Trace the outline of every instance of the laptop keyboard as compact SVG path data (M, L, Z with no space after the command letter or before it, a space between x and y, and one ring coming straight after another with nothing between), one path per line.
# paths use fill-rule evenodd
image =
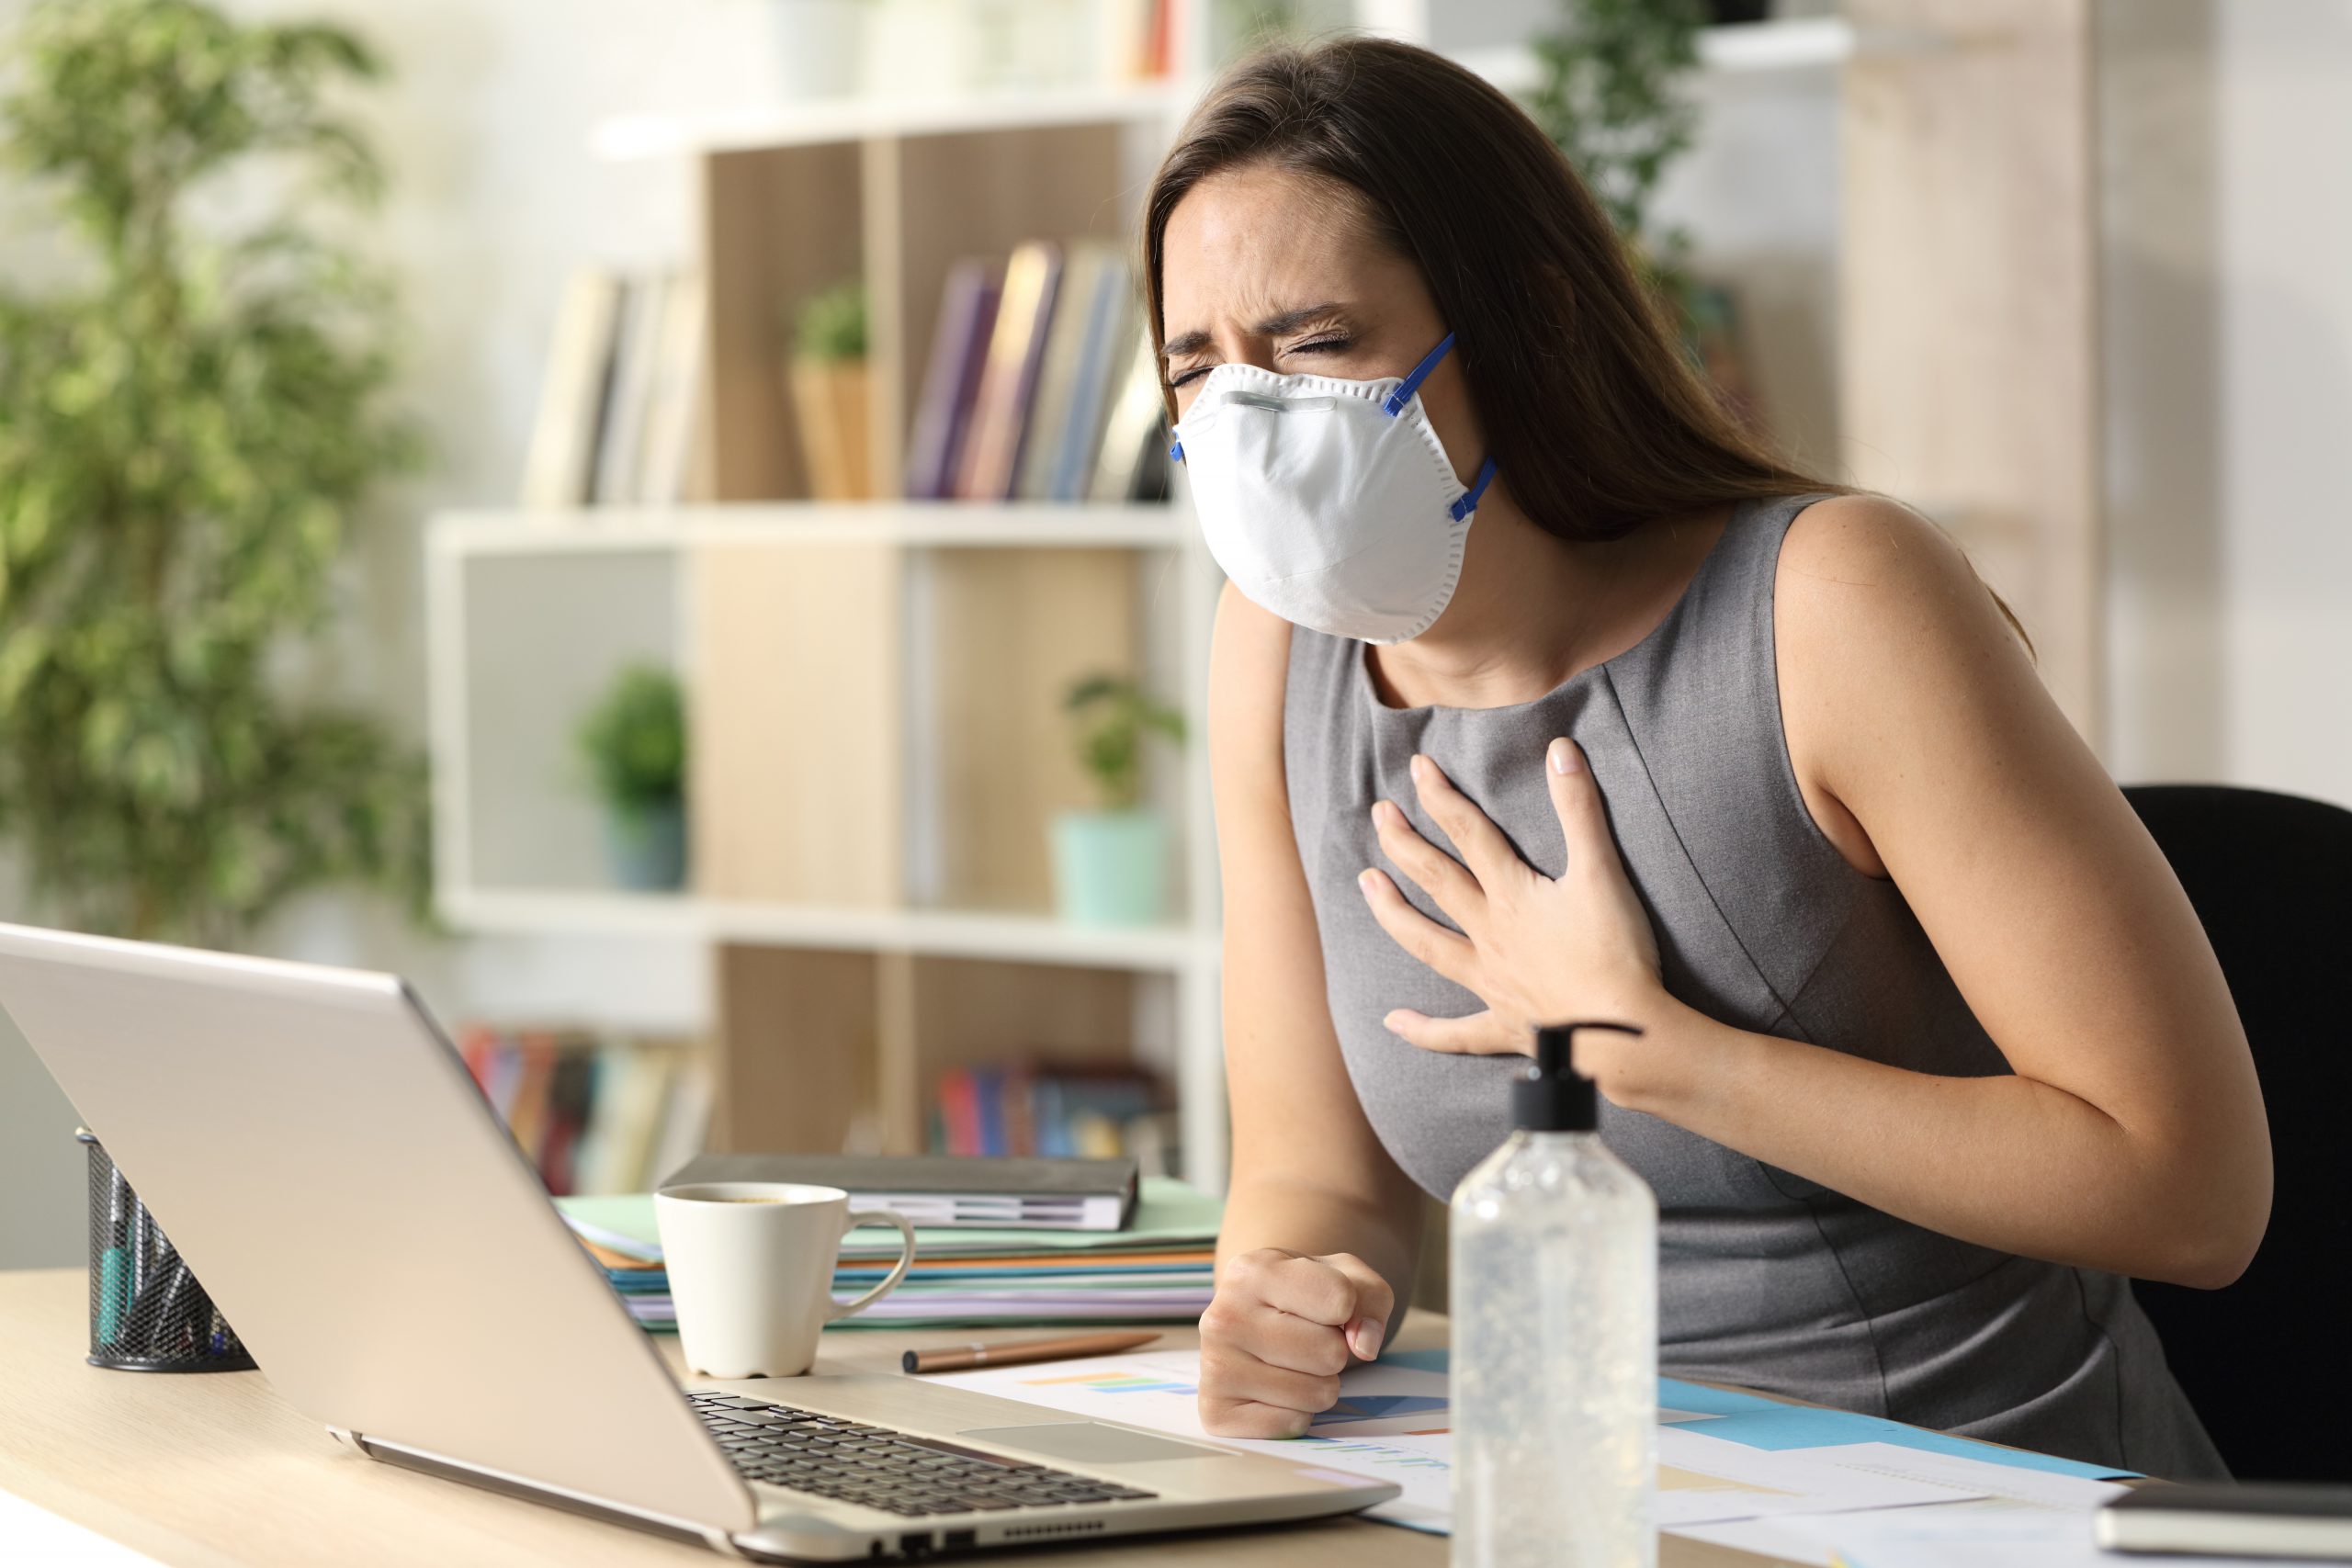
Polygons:
M833 1416L730 1394L695 1393L686 1397L738 1470L751 1479L818 1496L870 1506L905 1517L1149 1499L1156 1494Z

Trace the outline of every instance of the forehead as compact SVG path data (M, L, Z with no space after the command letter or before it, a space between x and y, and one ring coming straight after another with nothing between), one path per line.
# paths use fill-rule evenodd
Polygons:
M1373 240L1373 224L1359 195L1345 186L1261 164L1220 171L1199 181L1170 213L1162 238L1161 286L1165 331L1170 335L1211 327L1224 316L1253 317L1333 297L1360 298L1385 285L1402 264Z

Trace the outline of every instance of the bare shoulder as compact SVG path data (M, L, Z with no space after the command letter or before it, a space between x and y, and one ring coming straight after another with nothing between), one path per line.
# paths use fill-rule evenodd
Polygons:
M1775 579L1774 639L1783 729L1792 770L1817 824L1852 864L1875 875L1888 868L1880 835L1888 791L1924 787L1950 791L1954 774L1995 757L2079 773L2080 743L2046 694L2024 644L1960 547L1935 524L1889 499L1860 494L1819 502L1797 515L1783 542Z
M1867 691L1884 698L1906 691L1951 699L1956 684L2017 699L2041 690L2030 653L1998 602L1949 534L1916 512L1883 497L1855 494L1816 502L1797 515L1783 542L1775 580L1775 639L1785 703L1815 685L1843 701Z
M1797 632L1824 629L1865 633L1883 619L1916 626L1920 615L1957 615L1961 620L2004 627L2007 624L1958 545L1937 525L1889 498L1863 494L1835 497L1806 507L1792 523L1780 554L1775 605Z

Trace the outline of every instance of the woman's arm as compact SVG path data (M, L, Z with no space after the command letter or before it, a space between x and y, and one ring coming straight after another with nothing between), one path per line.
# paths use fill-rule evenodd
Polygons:
M1527 1024L1550 1018L1631 1016L1646 1036L1579 1041L1578 1060L1613 1102L1655 1115L1926 1227L2004 1251L2193 1285L2221 1286L2243 1272L2267 1225L2271 1174L2266 1119L2244 1034L2209 944L2176 879L2121 795L2053 705L1965 558L1929 525L1882 500L1846 497L1810 507L1792 527L1780 559L1775 618L1781 707L1792 759L1815 819L1851 861L1892 874L2014 1077L1939 1077L1718 1023L1664 994L1649 932L1619 865L1599 795L1572 745L1556 741L1550 781L1568 844L1568 871L1555 882L1526 868L1490 823L1427 762L1416 766L1423 804L1464 855L1459 864L1385 812L1382 846L1464 929L1459 936L1418 916L1378 871L1364 879L1373 908L1397 941L1487 1000L1490 1011L1464 1021L1393 1015L1391 1028L1432 1050L1520 1050Z
M1224 896L1224 1024L1234 1145L1231 1189L1220 1240L1217 1297L1204 1317L1204 1417L1220 1435L1295 1436L1312 1412L1328 1408L1351 1350L1366 1359L1376 1351L1413 1277L1419 1237L1419 1197L1373 1134L1345 1070L1326 1000L1319 940L1289 815L1281 740L1290 626L1227 589L1220 605L1212 654L1209 739Z
M1817 820L1867 863L1872 857L1899 886L1965 998L2016 1074L1993 1080L1937 1078L1688 1018L1683 1070L1658 1086L1658 1110L1684 1125L1920 1224L2013 1252L2203 1287L2228 1284L2249 1262L2267 1226L2272 1172L2266 1119L2245 1035L2211 947L2174 874L2132 810L2053 703L1964 559L1939 532L1888 502L1857 496L1817 504L1800 515L1783 546L1775 596L1783 728Z

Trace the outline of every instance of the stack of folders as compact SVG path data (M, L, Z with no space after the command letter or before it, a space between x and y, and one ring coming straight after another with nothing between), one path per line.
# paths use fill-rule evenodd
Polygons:
M879 1303L843 1323L927 1326L1183 1322L1196 1319L1210 1301L1221 1201L1170 1179L1146 1177L1130 1224L1115 1232L918 1225L916 1261L901 1286ZM563 1198L557 1201L572 1229L606 1272L638 1322L650 1332L673 1332L675 1320L650 1195ZM895 1229L854 1229L843 1245L833 1284L837 1296L862 1292L884 1278L901 1249Z

